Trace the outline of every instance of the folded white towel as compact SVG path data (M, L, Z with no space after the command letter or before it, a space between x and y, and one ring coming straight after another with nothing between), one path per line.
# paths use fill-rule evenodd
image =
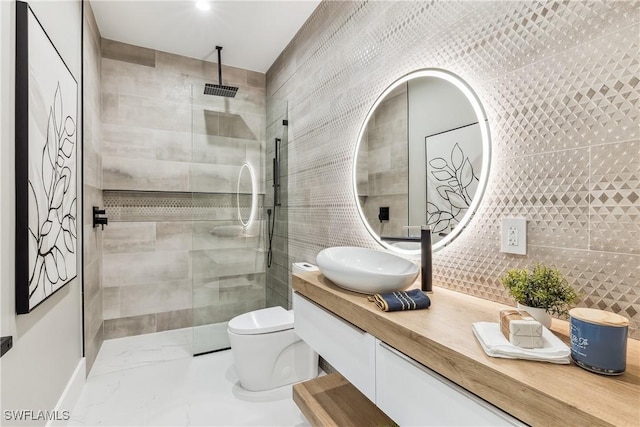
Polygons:
M563 364L570 364L570 349L548 329L543 327L542 337L544 340L544 346L540 348L524 348L518 347L510 343L501 332L499 324L490 322L476 322L472 324L474 334L487 354L492 357L532 360Z

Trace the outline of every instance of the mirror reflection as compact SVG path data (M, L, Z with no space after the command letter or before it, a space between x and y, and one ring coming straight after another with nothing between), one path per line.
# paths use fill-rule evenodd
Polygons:
M391 85L378 99L371 110L361 130L355 158L354 183L360 213L369 231L384 246L399 252L419 251L420 226L426 224L431 226L434 249L444 246L460 233L478 205L488 173L489 151L489 134L485 115L476 95L459 77L445 71L431 69L411 73Z
M249 163L244 163L240 169L239 173L236 193L238 210L238 218L243 227L247 228L252 224L254 217L256 208L257 198L255 181L256 181L255 175L253 169Z

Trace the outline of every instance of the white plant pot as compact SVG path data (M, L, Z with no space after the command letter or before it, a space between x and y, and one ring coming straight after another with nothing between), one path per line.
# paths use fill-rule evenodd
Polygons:
M548 313L547 313L545 309L541 308L537 308L531 307L518 303L517 304L517 308L524 311L528 312L531 316L546 328L550 328L552 320L552 316Z

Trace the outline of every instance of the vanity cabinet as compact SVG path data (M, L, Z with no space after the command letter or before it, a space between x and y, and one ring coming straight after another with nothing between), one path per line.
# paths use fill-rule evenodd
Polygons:
M376 405L399 425L444 426L505 426L524 425L517 420L438 374L381 341L376 340Z
M505 422L518 425L518 420L533 426L565 425L578 426L639 426L640 384L634 380L640 377L640 340L627 340L627 370L623 375L615 376L596 375L573 364L565 365L488 357L476 340L472 330L473 322L496 321L496 314L508 306L435 286L430 309L392 313L383 312L364 295L346 291L336 286L319 272L293 274L292 283L296 301L303 296L314 303L306 307L322 307L326 315L335 317L343 324L352 324L374 339L374 356L362 361L372 373L374 394L365 400L376 403L379 408L401 424L438 423L435 415L443 407L456 414L478 403L491 411L499 409L501 415L509 414ZM550 330L566 343L570 342L569 322L554 319ZM327 326L320 321L309 325L304 337L313 346L313 335ZM427 376L443 379L452 391L435 386L426 386L430 381ZM433 395L450 395L452 401L461 402L454 410ZM296 306L296 322L307 315L304 308ZM331 413L341 404L334 401L332 406L321 406ZM317 387L313 387L326 403L327 394ZM385 352L376 347L375 338L386 345ZM403 414L413 410L423 410L412 418ZM327 358L342 373L339 360ZM327 337L329 348L342 345ZM482 424L481 415L469 415L475 418L473 424ZM348 370L342 374L349 381L353 380ZM594 390L606 390L594 399ZM353 414L353 408L346 402L347 408ZM489 423L503 425L503 420ZM361 363L356 357L351 363ZM332 396L340 395L330 390Z
M294 291L295 327L296 333L387 415L400 425L471 426L510 426L522 424L510 416L369 334Z
M302 339L346 378L370 400L375 402L375 360L376 352L375 337L337 316L297 293L293 294L293 305L295 312L295 330L298 336Z

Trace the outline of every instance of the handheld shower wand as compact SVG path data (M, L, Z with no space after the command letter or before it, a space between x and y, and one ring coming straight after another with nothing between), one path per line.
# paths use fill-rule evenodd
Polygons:
M275 156L273 159L273 202L273 217L271 209L267 209L268 221L268 235L269 245L267 253L267 267L270 268L271 266L273 256L272 243L275 227L275 217L276 207L281 205L279 198L280 179L279 172L279 155L281 139L279 138L275 138Z

